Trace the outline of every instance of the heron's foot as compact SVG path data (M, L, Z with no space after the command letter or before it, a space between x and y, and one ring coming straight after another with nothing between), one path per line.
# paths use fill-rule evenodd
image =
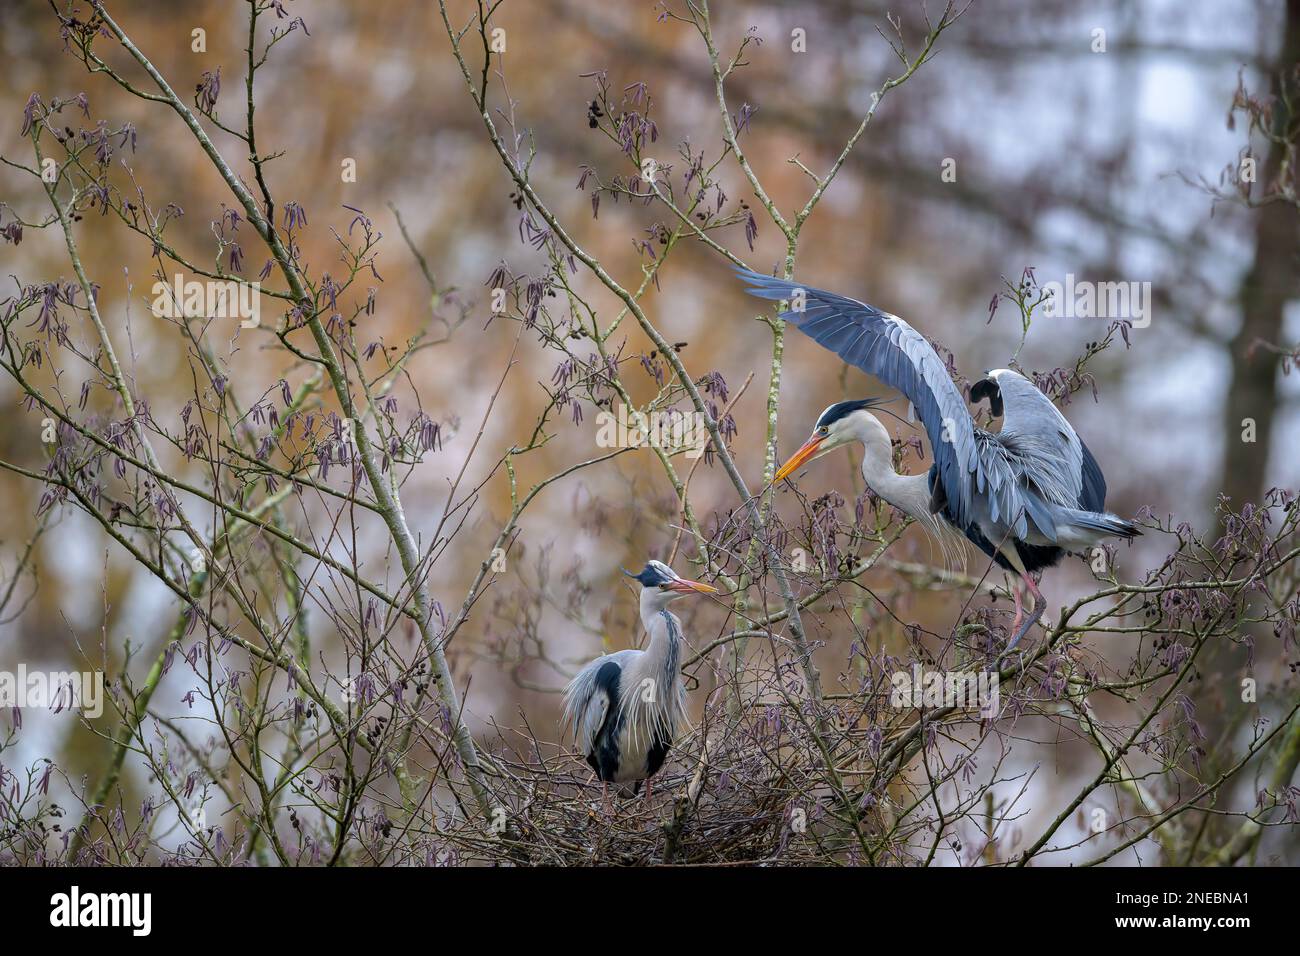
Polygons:
M1011 640L1003 651L1004 654L1013 650L1025 635L1042 616L1045 609L1045 602L1036 602L1037 606L1027 619L1023 622L1015 632Z
M1016 659L1018 666L1018 672L1022 673L1026 670L1025 653L1024 649L1006 649L997 658L993 665L993 670L1000 670L1003 662L1013 657Z
M1039 591L1027 588L1025 594L1026 603L1031 613L1039 612L1039 610L1045 606L1045 600ZM1028 582L1032 582L1032 579L1027 579Z

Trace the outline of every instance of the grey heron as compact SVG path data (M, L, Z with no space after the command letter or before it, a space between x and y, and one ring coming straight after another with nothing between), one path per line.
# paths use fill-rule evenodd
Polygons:
M810 437L774 476L781 481L804 464L852 441L864 444L863 478L875 494L916 520L943 543L950 526L1019 578L1014 588L1015 614L1009 651L1044 613L1045 600L1031 575L1058 563L1066 551L1086 551L1108 536L1130 539L1142 532L1131 523L1104 510L1106 482L1097 461L1053 402L1025 377L1011 369L995 369L971 387L972 402L988 399L993 416L1003 418L997 434L976 426L965 401L930 342L900 318L853 299L745 270L737 270L753 296L792 303L780 317L843 359L901 392L912 404L929 438L934 462L925 475L899 475L893 468L889 431L868 409L879 403L872 399L835 403L821 414ZM1034 601L1034 613L1025 620L1021 581Z
M573 734L577 746L602 782L603 800L608 808L608 784L616 784L620 796L634 796L645 780L648 800L651 795L650 778L660 769L684 719L685 692L680 673L682 630L680 620L668 610L668 605L687 594L716 593L716 587L682 578L660 561L650 560L639 574L624 573L640 582L640 618L650 638L645 650L627 649L600 657L585 665L566 687L564 698L564 722Z

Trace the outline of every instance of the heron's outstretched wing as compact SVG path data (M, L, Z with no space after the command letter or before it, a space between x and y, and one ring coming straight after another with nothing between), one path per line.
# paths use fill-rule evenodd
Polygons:
M577 748L584 754L591 754L608 713L618 705L620 675L629 655L638 651L626 650L597 658L583 667L567 686L564 693L563 722L574 737Z
M912 403L928 435L947 505L958 527L965 528L971 519L970 476L979 468L973 422L964 399L930 342L902 319L858 301L829 292L737 268L738 275L750 286L746 291L760 298L789 301L792 307L779 316L845 360L901 392Z

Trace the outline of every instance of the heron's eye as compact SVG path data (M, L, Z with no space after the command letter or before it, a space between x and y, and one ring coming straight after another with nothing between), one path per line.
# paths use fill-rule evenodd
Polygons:
M828 426L821 426L816 429L818 435L824 436L829 435L829 430Z

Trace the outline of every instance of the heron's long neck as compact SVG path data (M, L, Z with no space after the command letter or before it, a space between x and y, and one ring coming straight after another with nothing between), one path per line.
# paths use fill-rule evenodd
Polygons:
M681 638L681 627L679 619L668 611L665 605L659 601L656 593L647 589L643 594L640 606L642 621L651 639L644 653L647 669L652 676L662 677L669 683L676 678L680 660Z
M864 436L858 436L864 441L865 451L862 464L862 471L864 479L873 492L890 504L913 517L926 522L930 517L929 509L930 493L927 475L901 475L894 470L889 446L882 448L879 443L865 440Z
M645 588L640 601L641 619L651 638L645 650L630 661L621 678L629 682L621 689L631 740L648 742L665 736L672 739L681 723L684 706L684 693L680 675L680 662L682 642L680 621L666 610L665 595L652 588Z

